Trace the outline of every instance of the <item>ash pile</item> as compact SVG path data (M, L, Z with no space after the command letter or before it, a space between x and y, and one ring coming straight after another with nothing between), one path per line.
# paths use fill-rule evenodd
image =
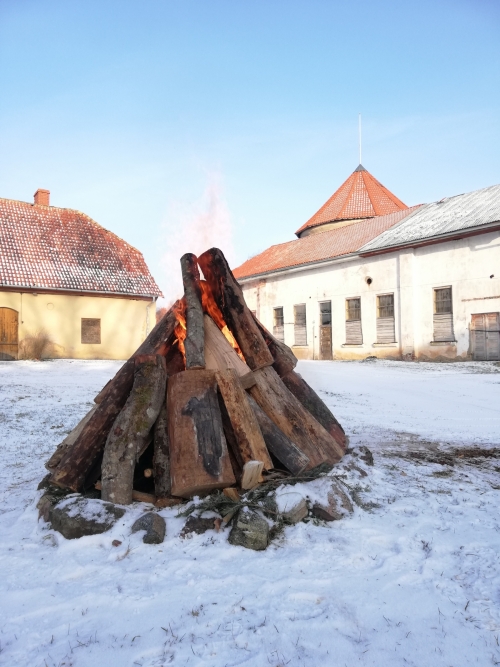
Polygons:
M94 399L95 405L56 450L46 464L49 473L39 487L46 490L39 503L40 514L67 538L106 531L125 514L126 506L136 501L154 505L131 529L146 531L144 541L161 542L165 533L160 509L202 498L198 505L189 504L187 514L198 506L198 516L190 515L184 530L198 532L201 527L219 529L230 526L230 542L260 549L268 545L274 523L292 523L312 515L328 520L339 518L353 509L347 493L332 479L325 503L312 505L294 491L283 501L270 492L277 487L318 478L337 465L346 452L346 434L327 406L295 370L297 360L292 351L268 332L247 307L242 292L222 252L214 247L198 257L189 253L180 258L185 296L174 304L134 354ZM213 511L206 520L201 513L206 509Z

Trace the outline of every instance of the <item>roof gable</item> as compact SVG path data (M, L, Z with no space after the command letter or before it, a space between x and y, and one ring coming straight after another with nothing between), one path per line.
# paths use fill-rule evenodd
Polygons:
M363 166L359 165L356 169L321 208L295 233L299 236L306 229L330 222L344 220L359 219L385 215L409 208L368 172Z
M161 296L161 292L150 273L142 255L139 251L112 233L102 227L88 216L78 211L0 198L0 286L109 293L136 296Z

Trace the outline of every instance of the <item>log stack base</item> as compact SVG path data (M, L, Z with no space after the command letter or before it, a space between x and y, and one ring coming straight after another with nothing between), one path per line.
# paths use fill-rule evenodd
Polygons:
M275 339L256 319L245 303L242 291L220 250L213 248L197 258L190 253L181 257L181 265L185 294L167 313L139 348L97 396L94 407L65 439L47 462L51 483L72 491L80 491L95 485L104 499L123 504L138 500L153 502L159 507L173 506L183 499L221 489L232 499L261 483L274 468L296 475L322 464L335 465L345 453L346 439L342 427L318 396L294 370L297 361L289 347ZM203 270L206 282L200 280L199 267Z

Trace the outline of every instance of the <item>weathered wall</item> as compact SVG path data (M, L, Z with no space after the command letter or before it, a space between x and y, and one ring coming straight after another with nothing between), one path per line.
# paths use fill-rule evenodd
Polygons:
M285 342L292 347L299 358L312 359L319 358L319 302L328 300L332 301L332 343L334 358L345 359L364 358L369 355L387 358L415 357L420 358L465 358L470 354L469 329L472 313L500 312L500 234L496 232L459 240L365 258L356 257L349 260L338 260L320 267L278 274L259 280L241 281L248 305L271 331L273 326L273 307L284 306ZM433 289L452 286L454 328L456 343L433 343ZM376 296L385 293L394 293L396 344L376 344ZM363 344L359 346L345 345L345 300L352 297L361 297L361 313L363 336ZM293 305L306 303L307 321L307 347L294 347ZM367 283L367 277L372 279L371 285Z
M41 329L46 331L52 342L48 358L112 359L127 359L138 347L155 324L155 302L143 300L50 294L37 294L0 291L0 307L11 308L19 312L19 341ZM101 320L101 344L81 344L81 318L97 318Z

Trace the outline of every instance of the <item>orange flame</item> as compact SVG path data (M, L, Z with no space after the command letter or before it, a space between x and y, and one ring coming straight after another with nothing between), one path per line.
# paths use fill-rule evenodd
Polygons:
M174 334L176 338L177 344L185 363L185 349L184 342L187 333L186 324L186 304L184 298L176 302L173 307L173 311L176 317L177 323L174 329Z
M210 287L206 281L202 280L200 282L202 293L202 306L205 313L211 317L241 359L245 361L244 357L235 338L229 329L219 308L214 298Z

